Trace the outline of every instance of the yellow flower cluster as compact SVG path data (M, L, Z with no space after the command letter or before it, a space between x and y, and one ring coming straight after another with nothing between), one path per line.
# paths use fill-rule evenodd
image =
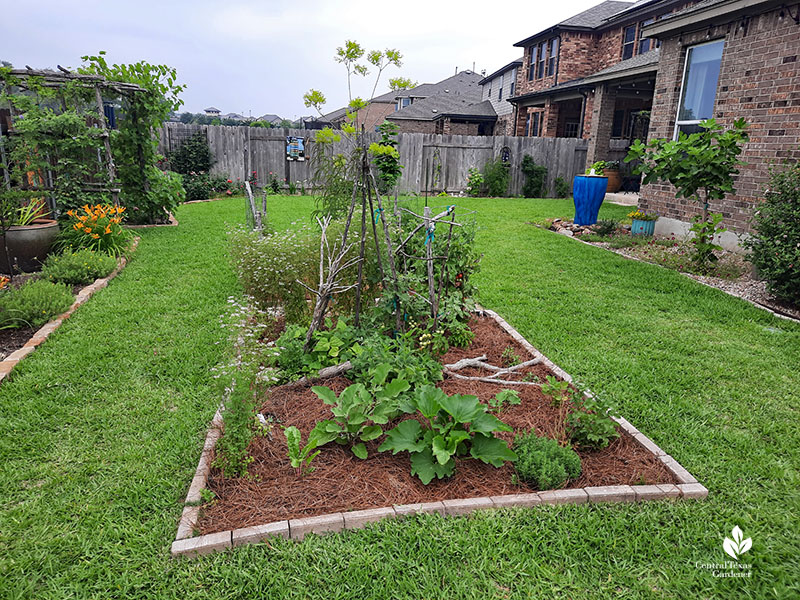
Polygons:
M649 221L656 220L657 215L653 214L648 214L638 210L628 213L628 217L632 219L645 221Z
M4 289L8 284L10 282L10 278L5 276L0 275L0 290Z
M106 204L90 206L87 204L82 207L82 211L71 210L66 213L74 220L72 226L75 231L82 232L94 239L98 239L103 235L117 234L121 230L122 214L126 209L123 207Z

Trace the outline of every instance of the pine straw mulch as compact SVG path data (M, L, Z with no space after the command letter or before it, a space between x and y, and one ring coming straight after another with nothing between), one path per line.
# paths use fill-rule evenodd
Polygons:
M249 448L254 459L249 469L250 478L223 478L218 469L212 469L207 487L215 493L217 499L203 507L197 528L203 534L211 533L293 518L316 516L334 512L384 507L393 505L530 492L537 490L528 484L512 485L514 466L508 463L499 469L472 459L458 459L455 476L444 480L435 480L426 486L410 473L410 460L407 452L396 454L376 452L383 438L367 443L369 458L363 461L355 457L348 448L333 444L324 447L312 464L314 472L298 478L287 457L285 436L276 425L269 436L256 438ZM621 437L601 451L580 451L583 472L578 479L567 482L566 488L607 485L675 483L673 477L659 461L621 429ZM520 392L522 403L493 412L515 430L498 434L511 444L515 435L532 429L539 435L565 440L564 421L569 406L566 402L561 410L554 408L537 386L512 386ZM263 401L261 412L283 426L294 425L301 430L304 442L317 421L331 417L329 409L307 386L289 385L274 387ZM472 319L471 326L476 335L470 347L452 349L441 359L444 364L485 354L490 364L503 365L502 352L509 346L523 362L531 356L491 319L484 317ZM449 394L472 394L486 402L504 387L496 384L447 378L436 385ZM542 364L521 370L520 380L527 372L543 380L552 373ZM338 394L352 382L340 376L324 381ZM388 429L409 416L404 415L383 428ZM477 370L464 369L459 373L478 376Z

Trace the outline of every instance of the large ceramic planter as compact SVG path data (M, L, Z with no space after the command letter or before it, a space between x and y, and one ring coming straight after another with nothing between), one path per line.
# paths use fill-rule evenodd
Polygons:
M606 192L608 183L608 178L599 176L579 175L574 178L573 195L575 207L575 216L574 223L578 225L594 225L597 221L598 213Z
M631 227L631 234L633 235L650 236L654 235L655 220L645 220L633 219Z
M603 175L608 178L607 193L616 193L621 189L622 185L622 180L620 172L618 169L608 170L610 169L603 169Z
M41 266L42 261L46 258L59 232L59 226L57 221L48 219L36 219L33 224L25 226L13 226L6 233L5 244L2 235L0 235L0 273L9 274L9 260L16 272L28 272L38 270ZM8 257L5 250L8 246Z

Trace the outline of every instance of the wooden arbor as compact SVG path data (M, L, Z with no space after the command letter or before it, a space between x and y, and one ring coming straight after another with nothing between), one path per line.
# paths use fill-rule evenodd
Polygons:
M95 124L102 132L104 151L98 158L104 165L108 181L100 183L88 181L83 182L83 191L89 193L111 193L114 204L118 204L120 188L116 184L117 174L111 150L110 135L103 103L103 93L113 92L116 97L129 97L137 93L144 92L144 88L134 84L110 81L101 76L75 73L58 65L59 71L30 69L11 69L0 82L1 89L5 93L14 88L24 93L34 91L39 88L52 88L56 89L69 87L87 90L90 97L89 104L94 103L97 113ZM14 111L13 107L9 109L0 109L0 164L7 164L7 154L3 137L15 135L13 124ZM27 179L27 189L46 192L53 192L53 173L49 170L45 173L37 173ZM2 169L5 187L10 190L11 184L8 170ZM62 108L67 109L66 102L63 96L60 100ZM145 168L142 155L140 167Z

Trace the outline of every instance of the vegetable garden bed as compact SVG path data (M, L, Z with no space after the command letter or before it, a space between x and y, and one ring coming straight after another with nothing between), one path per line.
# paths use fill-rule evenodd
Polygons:
M311 383L324 383L339 395L351 382L339 375L320 382L297 382L272 388L259 407L262 415L274 423L270 431L254 439L249 449L254 459L247 478L227 478L211 466L221 421L217 415L186 501L186 505L172 555L196 555L245 543L261 541L274 534L301 539L306 533L336 531L382 518L429 511L460 515L476 508L516 505L529 506L542 503L628 501L684 497L704 498L708 492L687 472L624 419L615 419L620 436L601 450L580 450L581 475L568 481L562 490L537 492L537 487L514 479L515 466L507 462L498 468L468 457L457 457L454 476L424 484L411 473L408 453L377 452L383 437L367 442L368 459L359 459L345 446L329 445L313 462L314 470L300 478L287 459L285 438L277 425L295 425L305 441L317 422L330 417L330 408L311 391ZM528 431L566 443L565 418L572 404L566 399L559 409L536 382L543 382L548 376L571 382L570 377L541 354L494 312L482 310L469 324L476 337L467 348L451 348L440 361L451 366L461 360L485 356L485 362L496 365L512 362L538 362L503 376L507 383L462 379L451 373L436 385L446 393L474 395L513 430L495 435L511 445L516 435ZM503 389L517 389L521 403L491 406L491 400ZM490 375L484 368L468 367L452 372L470 379ZM386 429L410 418L403 414L388 424ZM200 507L201 499L214 498Z

